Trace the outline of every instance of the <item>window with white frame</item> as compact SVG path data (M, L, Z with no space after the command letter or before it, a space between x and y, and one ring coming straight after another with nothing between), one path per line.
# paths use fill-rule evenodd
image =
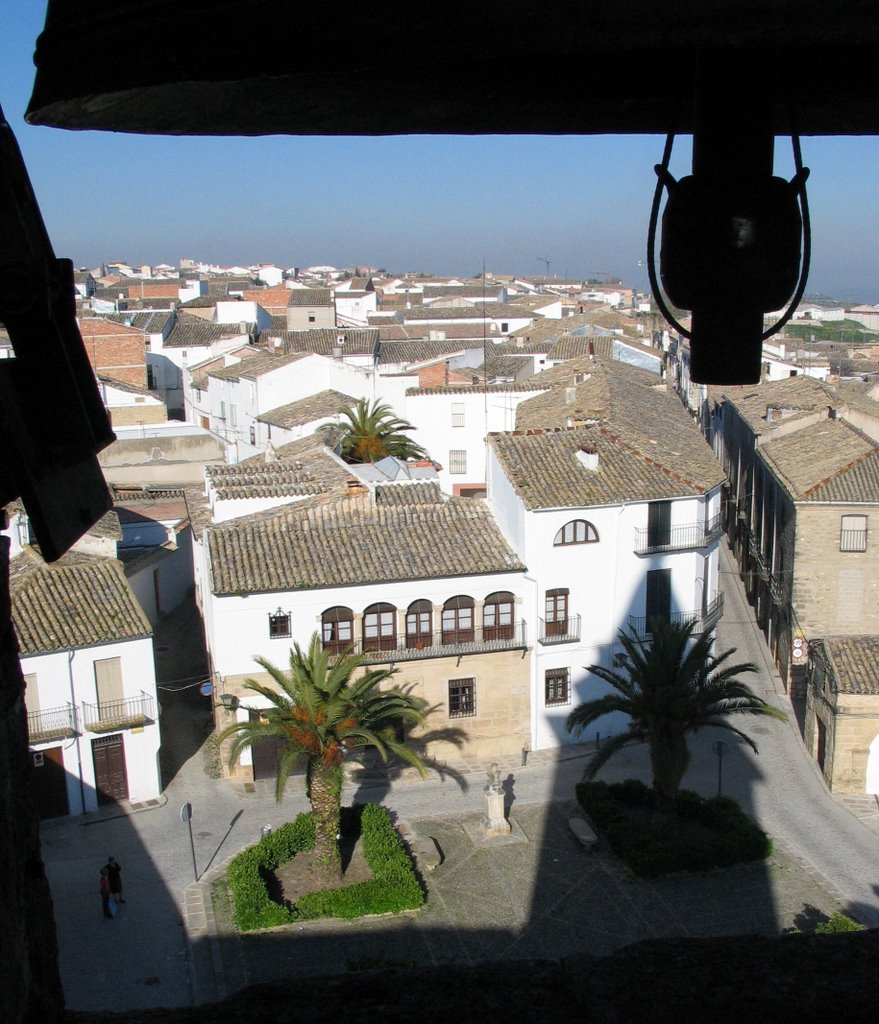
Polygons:
M844 552L863 552L867 550L867 525L868 517L863 515L842 515L841 520L840 540L839 549Z
M451 408L451 423L452 427L465 427L465 404L461 402L459 403L452 403Z
M557 706L566 705L571 702L570 668L553 668L545 671L545 706Z
M448 686L449 698L449 718L474 717L476 713L475 690L475 678L450 679Z
M452 474L466 474L467 470L467 454L466 450L449 450L449 472Z
M230 403L229 410L229 417L230 427L237 427L237 410L235 405Z

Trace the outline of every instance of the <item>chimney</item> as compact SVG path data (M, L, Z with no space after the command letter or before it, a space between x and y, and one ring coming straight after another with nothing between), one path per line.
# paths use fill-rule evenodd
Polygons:
M588 471L597 472L599 468L599 456L597 450L582 447L575 453L578 460Z
M368 493L369 489L367 485L357 477L351 476L346 481L347 492L348 496L356 496Z

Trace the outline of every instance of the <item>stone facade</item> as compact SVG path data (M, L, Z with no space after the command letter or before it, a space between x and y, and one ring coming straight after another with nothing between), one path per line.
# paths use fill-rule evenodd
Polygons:
M796 515L796 571L793 582L793 600L799 625L809 637L830 634L879 634L879 505L860 505L854 510L851 505L810 505L798 504ZM866 551L841 551L841 518L853 510L867 517Z
M428 743L426 753L429 758L451 765L463 759L486 759L507 755L518 755L530 742L530 658L525 650L508 650L450 657L418 659L397 664L398 672L385 686L399 686L426 700L432 711L423 726L410 732L414 740L426 732L457 727L465 733L465 744L460 748L446 741ZM273 686L268 673L256 672L248 675L226 676L224 680L225 693L237 697L242 705L257 704L253 694L243 686L246 677ZM450 687L472 679L475 694L474 713L457 716L450 713ZM224 746L222 761L225 777L250 781L254 776L253 766L247 757L230 769L228 754L230 739ZM216 725L220 731L234 720L218 699L215 706Z

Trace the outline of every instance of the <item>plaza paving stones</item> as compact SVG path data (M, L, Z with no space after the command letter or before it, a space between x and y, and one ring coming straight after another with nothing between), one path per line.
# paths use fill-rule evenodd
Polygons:
M767 861L699 875L682 874L652 881L637 880L604 845L591 854L583 851L569 830L564 805L516 805L516 819L529 842L493 846L472 843L465 826L478 824L478 819L424 818L409 822L416 834L434 837L444 854L444 861L424 879L428 898L423 910L395 917L376 917L357 922L319 921L236 936L225 905L217 913L218 949L223 965L229 957L236 985L385 966L409 966L534 958L560 959L585 954L601 957L633 942L667 936L776 935L820 915L827 916L840 908L836 900L781 851Z

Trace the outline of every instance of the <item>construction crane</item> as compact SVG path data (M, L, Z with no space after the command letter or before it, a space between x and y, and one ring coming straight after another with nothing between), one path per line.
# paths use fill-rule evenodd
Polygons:
M546 275L549 276L549 268L552 263L551 259L547 257L536 257L539 261L545 264L546 271Z

